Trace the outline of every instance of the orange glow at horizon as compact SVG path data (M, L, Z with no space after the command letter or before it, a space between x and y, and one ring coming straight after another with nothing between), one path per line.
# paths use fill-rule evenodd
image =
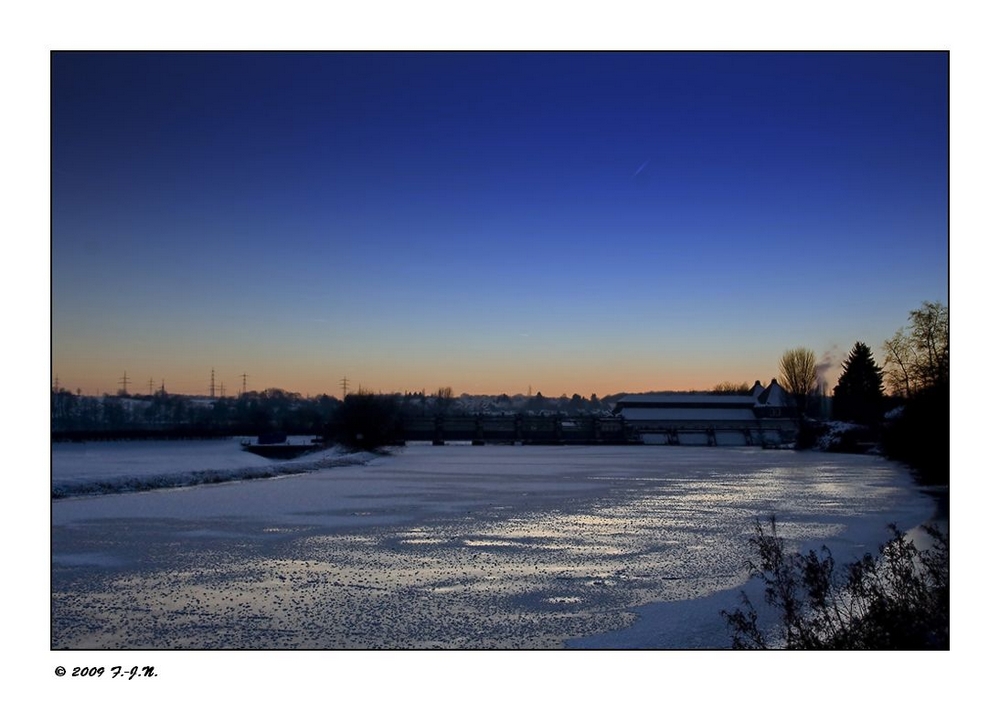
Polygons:
M436 370L423 373L360 367L339 372L308 369L265 371L252 368L246 372L246 390L253 391L275 388L308 396L326 395L339 397L343 395L342 380L346 377L349 393L362 389L382 393L433 393L443 387L450 387L455 394L486 395L541 393L549 397L578 394L584 397L655 391L707 390L723 382L747 383L751 386L756 379L766 384L776 374L776 370L768 371L734 368L716 371L709 369L685 372L664 367L652 368L637 367L613 368L602 374L569 368L538 368L533 372L516 373L512 377L498 373L488 376L459 368L451 374ZM96 374L73 369L53 367L52 382L61 388L91 396L117 393L123 389L123 380L127 377L129 394L145 394L162 386L171 394L209 396L212 380L212 367L194 377L189 371L182 375L144 372L141 368ZM224 367L214 367L215 396L235 396L243 390L243 372Z

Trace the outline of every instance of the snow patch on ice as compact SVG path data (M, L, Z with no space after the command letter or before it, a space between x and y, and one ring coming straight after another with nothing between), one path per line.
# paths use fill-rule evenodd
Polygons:
M326 451L314 455L308 460L303 459L234 468L225 468L163 473L122 475L88 479L53 480L51 494L53 499L190 487L227 482L271 478L317 471L343 466L364 464L378 456L372 453L342 454L336 451Z

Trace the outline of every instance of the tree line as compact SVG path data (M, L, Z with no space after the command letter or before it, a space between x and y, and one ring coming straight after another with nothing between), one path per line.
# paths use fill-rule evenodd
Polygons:
M608 398L601 399L592 393L589 399L580 395L545 397L539 392L532 396L502 394L497 396L457 397L449 386L432 393L418 392L379 394L363 389L349 394L342 400L325 394L309 397L275 388L244 393L236 397L202 398L171 394L161 391L148 395L108 395L93 397L54 388L51 394L51 428L54 438L91 434L154 436L160 434L200 436L253 435L272 432L319 435L334 438L357 435L360 424L370 426L377 413L383 423L397 425L406 418L472 414L557 414L569 416L596 415L608 412L614 403ZM373 435L379 432L368 427L363 433Z
M96 397L82 396L63 389L53 390L51 397L51 428L53 432L74 432L127 431L152 433L186 431L194 435L247 435L271 431L302 434L320 433L331 420L342 403L335 398L325 395L306 399L297 393L272 388L261 391L246 392L237 397L208 400L159 392L149 395L124 395Z
M868 435L879 443L887 457L905 462L915 468L921 478L934 483L947 483L949 464L949 323L948 308L940 302L924 302L919 308L909 313L909 323L882 344L883 360L880 366L871 347L860 341L856 342L841 367L841 373L832 395L832 418L867 429ZM782 384L796 400L800 411L805 417L815 416L820 390L815 354L806 347L785 351L779 364Z

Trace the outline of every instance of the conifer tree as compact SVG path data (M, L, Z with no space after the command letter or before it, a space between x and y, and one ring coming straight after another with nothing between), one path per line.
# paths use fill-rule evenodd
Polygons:
M842 365L843 371L833 393L833 407L834 417L841 420L867 424L876 424L881 417L883 405L883 370L876 364L870 347L859 341L854 346L846 361Z

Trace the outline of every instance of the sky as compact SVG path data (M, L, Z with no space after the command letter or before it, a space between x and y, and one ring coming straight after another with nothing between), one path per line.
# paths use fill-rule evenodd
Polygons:
M831 364L830 387L855 340L878 349L923 301L949 302L949 54L945 52L56 52L51 54L51 346L53 382L86 394L115 393L127 373L130 390L208 394L214 370L216 393L274 387L311 395L351 390L501 393L583 394L710 388L721 381L768 383L784 351L803 345Z

